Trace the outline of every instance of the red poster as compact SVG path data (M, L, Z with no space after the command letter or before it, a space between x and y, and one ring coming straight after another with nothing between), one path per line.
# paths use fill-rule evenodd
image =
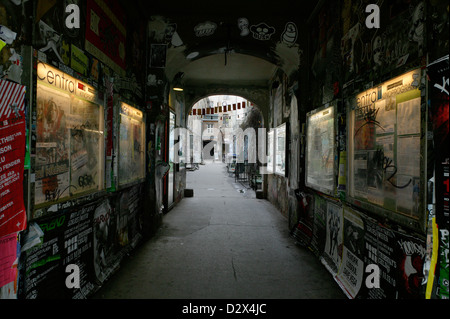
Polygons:
M26 229L26 213L23 198L23 178L26 136L24 107L25 87L16 83L2 80L0 80L0 238L7 235Z
M117 73L123 75L125 72L125 56L126 34L126 30L123 12L123 9L119 7L119 2L115 0L87 0L87 12L85 40L85 49L90 53L102 61Z

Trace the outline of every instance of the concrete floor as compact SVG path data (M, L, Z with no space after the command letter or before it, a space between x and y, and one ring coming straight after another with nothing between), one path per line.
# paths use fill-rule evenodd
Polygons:
M194 197L185 198L164 217L162 227L153 238L142 245L125 261L119 270L92 298L99 299L139 299L146 298L173 299L254 299L342 299L346 298L329 273L315 256L306 249L296 245L294 239L290 237L287 228L287 220L266 200L256 199L253 189L247 190L226 173L225 163L210 163L201 167L196 171L187 171L187 188L194 188Z

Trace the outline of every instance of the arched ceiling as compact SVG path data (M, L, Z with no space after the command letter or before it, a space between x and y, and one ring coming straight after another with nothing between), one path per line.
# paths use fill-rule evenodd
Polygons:
M139 0L139 6L148 14L149 24L149 40L151 44L167 44L167 57L165 67L165 75L170 82L181 71L184 75L182 81L186 86L221 85L266 85L279 67L289 76L298 70L302 53L300 42L301 30L318 1L288 1L284 0L267 2L255 1L210 1L206 0L196 1L144 1Z
M267 85L268 81L274 74L276 70L276 66L268 61L255 57L238 53L232 53L227 56L227 65L225 65L225 58L224 54L220 54L210 55L193 61L180 69L179 71L184 72L185 76L183 78L185 85L189 86L206 85L216 85L243 86L247 85L262 86Z

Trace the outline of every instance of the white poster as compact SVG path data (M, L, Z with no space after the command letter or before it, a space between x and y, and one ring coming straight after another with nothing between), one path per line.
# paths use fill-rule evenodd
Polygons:
M413 99L400 103L398 103L397 108L397 135L412 134L419 134L421 126L420 108L420 104L421 98L419 97L414 99Z

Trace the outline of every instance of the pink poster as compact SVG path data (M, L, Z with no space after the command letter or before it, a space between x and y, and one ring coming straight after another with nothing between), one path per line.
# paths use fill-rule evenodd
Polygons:
M17 234L13 234L0 238L0 299L5 299L15 297L17 293L17 275L18 271L17 266Z

